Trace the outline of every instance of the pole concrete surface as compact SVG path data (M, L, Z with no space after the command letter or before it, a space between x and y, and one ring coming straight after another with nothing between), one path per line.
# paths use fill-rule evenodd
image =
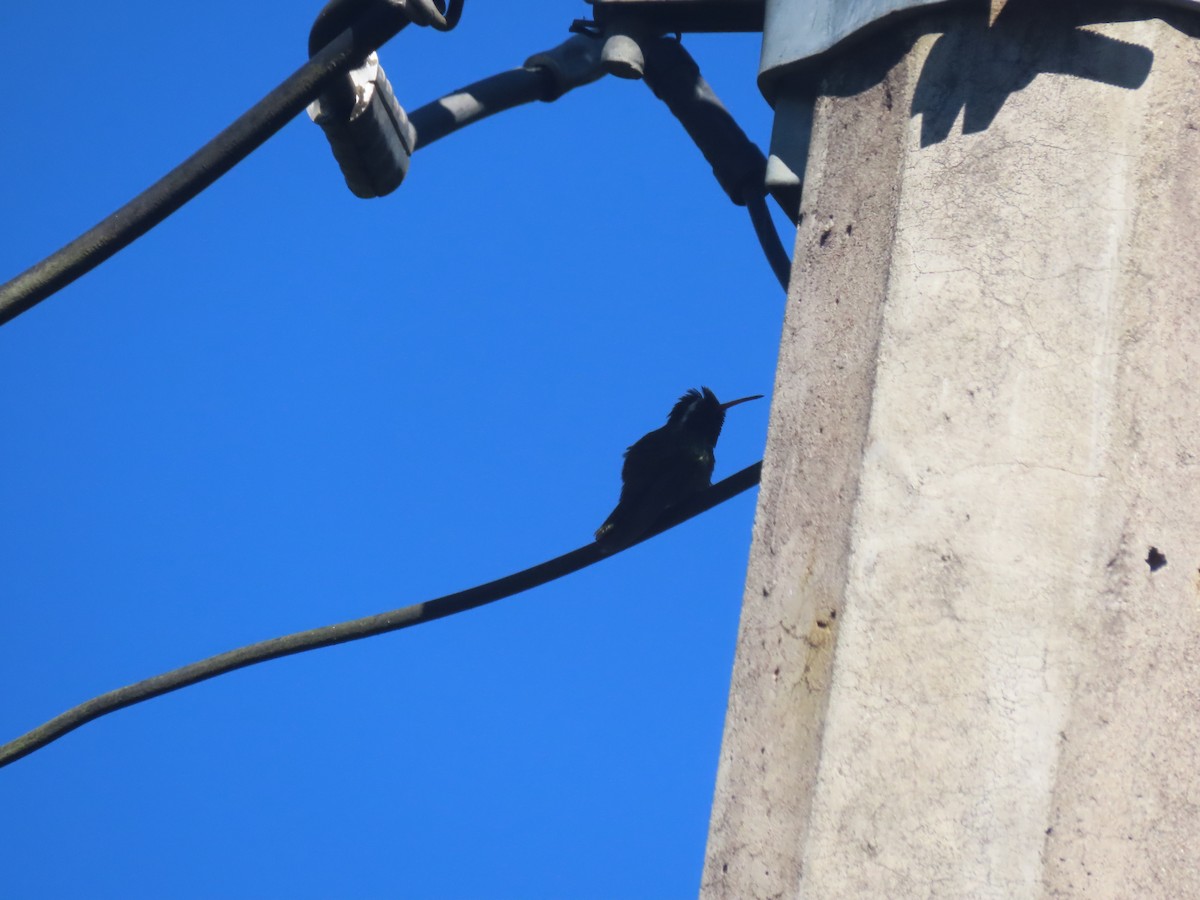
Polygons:
M833 58L816 77L812 141L702 889L703 898L843 897L1090 898L1200 897L1200 156L1200 16L1169 12L1170 24L1139 3L1125 22L1090 25L1018 10L989 24L955 9L905 22Z

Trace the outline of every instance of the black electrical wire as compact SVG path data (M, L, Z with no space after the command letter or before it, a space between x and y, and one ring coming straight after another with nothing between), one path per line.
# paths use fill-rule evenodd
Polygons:
M408 117L416 132L415 149L420 149L468 125L511 108L536 101L549 102L557 99L567 92L601 78L606 72L601 60L602 40L592 36L576 35L557 46L532 56L522 67L497 74L465 86L415 110Z
M98 696L69 710L0 747L0 767L6 766L106 714L244 667L310 650L375 636L463 612L522 592L572 573L629 548L623 547L610 553L594 542L528 569L473 588L392 611L296 633L247 645ZM677 507L657 527L628 546L647 540L759 484L762 465L760 461L721 481Z
M789 281L791 262L772 221L763 192L767 162L761 150L751 141L702 75L696 62L678 40L661 37L643 42L641 46L645 62L644 81L668 107L710 164L719 183L735 204L746 205L755 231L769 264L786 292Z
M733 147L719 152L705 151L710 160L716 159L714 170L723 185L728 181L746 206L757 237L772 270L786 292L789 283L791 260L774 224L765 197L743 187L761 181L762 155L736 124L697 71L684 72L689 77L688 90L674 92L686 94L689 105L700 103L705 116L689 118L689 134L703 150L708 146ZM483 79L444 96L413 111L408 117L416 132L415 149L420 149L462 128L495 114L523 104L554 99L565 89L546 67L528 65ZM721 173L731 169L736 173L721 180ZM596 72L588 78L598 77L600 71L597 53ZM677 42L666 41L665 46L676 49ZM735 159L733 166L721 161ZM694 87L698 82L703 90Z
M444 96L409 113L409 120L416 132L415 149L420 149L470 124L519 105L547 99L552 86L548 74L542 68L522 68L503 72L476 82Z
M756 234L769 264L785 292L788 288L792 262L772 219L765 196L758 195L746 200L746 207Z
M17 277L0 286L0 326L8 322L105 261L184 205L257 148L350 68L409 23L407 18L398 18L393 6L371 7L365 1L346 5L348 10L369 9L362 19L340 33L271 93L173 171L83 235ZM791 264L761 196L744 197L744 185L761 180L762 156L729 115L678 42L660 38L652 46L647 79L680 119L714 167L714 173L736 202L744 202L767 260L786 291ZM596 39L576 37L541 56L543 64L531 64L481 80L417 109L408 117L416 130L416 150L484 118L525 103L554 100L565 91L601 76L596 49L583 50ZM460 18L464 0L453 0L443 16L429 0L413 0L420 21L439 30L450 30Z
M0 325L7 323L113 256L204 190L284 126L337 79L409 24L408 14L413 13L439 31L452 28L461 14L463 0L452 0L444 16L430 0L413 0L413 8L407 11L404 4L373 3L353 26L342 31L262 100L175 169L110 216L44 260L0 286Z
M767 160L761 150L746 134L701 74L699 66L680 42L670 38L661 37L641 43L645 64L643 81L668 107L712 167L714 175L733 203L742 206L748 196L759 193L764 182Z

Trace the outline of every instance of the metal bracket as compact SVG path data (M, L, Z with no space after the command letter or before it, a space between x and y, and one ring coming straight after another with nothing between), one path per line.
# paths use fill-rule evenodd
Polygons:
M639 22L647 32L662 33L685 32L757 32L763 29L765 0L587 0L593 6L593 15L597 24L608 32L616 18Z
M882 30L901 17L910 17L937 7L975 8L980 16L987 16L989 27L995 15L1019 0L766 0L763 48L760 62L759 87L776 112L765 179L771 193L798 208L812 125L814 96L808 87L810 76L819 70L822 59L872 32ZM1151 8L1167 5L1200 12L1200 0L1159 0L1145 3L1148 17L1154 14Z
M978 7L985 11L991 9L992 0L766 0L763 49L760 66L760 83L765 93L785 68L791 68L825 54L837 45L879 25L894 16L909 15L931 7L957 5ZM1148 6L1172 5L1200 12L1200 0L1155 0L1144 4Z

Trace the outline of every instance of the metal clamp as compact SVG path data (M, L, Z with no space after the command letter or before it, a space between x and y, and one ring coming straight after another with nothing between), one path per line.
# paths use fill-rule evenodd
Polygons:
M308 106L309 118L323 130L349 188L356 196L366 199L384 196L398 188L407 173L416 141L416 132L396 98L375 53L371 53L362 65L352 71L337 92L340 96L348 85L354 101L347 108L344 97L326 94Z
M407 173L416 143L416 132L397 100L376 53L372 51L347 75L330 86L307 109L310 119L323 130L349 188L359 198L383 197L398 188ZM331 0L318 15L309 35L309 51L312 55L347 30L356 30L371 14L387 17L403 17L403 21L444 30L454 27L461 12L462 0L435 5L433 0Z

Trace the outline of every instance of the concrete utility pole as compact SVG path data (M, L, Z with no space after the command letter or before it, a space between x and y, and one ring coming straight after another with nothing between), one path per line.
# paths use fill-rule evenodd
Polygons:
M779 145L809 143L802 210L702 891L704 897L1200 898L1200 2L953 4L879 22L842 20L853 37L835 49L837 16L872 4L848 0L768 1L763 83L782 115ZM827 46L791 51L772 35L790 5L829 31ZM889 11L923 3L879 0Z

